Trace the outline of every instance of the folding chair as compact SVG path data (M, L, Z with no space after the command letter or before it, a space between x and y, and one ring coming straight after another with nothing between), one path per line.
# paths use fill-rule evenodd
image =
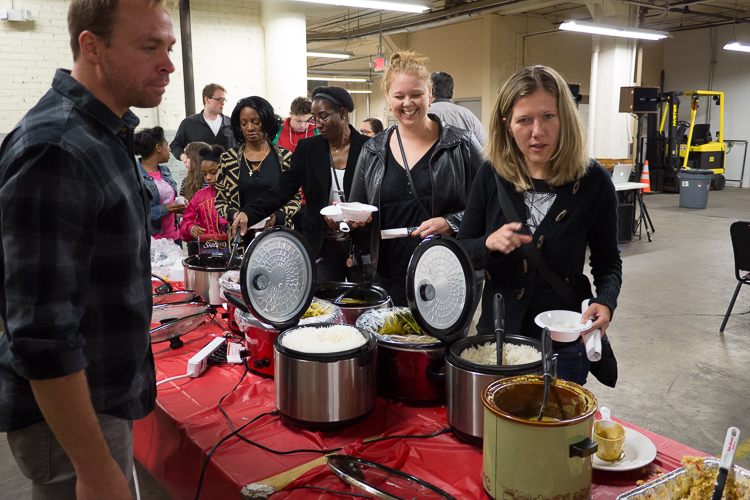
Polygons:
M723 333L741 287L744 284L750 284L750 252L750 222L746 221L736 221L730 227L730 232L734 255L735 271L735 276L738 282L720 329L720 333Z

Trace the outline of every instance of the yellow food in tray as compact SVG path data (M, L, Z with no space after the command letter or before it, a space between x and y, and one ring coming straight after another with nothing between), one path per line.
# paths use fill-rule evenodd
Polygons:
M411 312L407 309L395 311L387 317L384 324L378 332L381 335L390 337L391 340L412 343L432 343L438 341L433 337L425 334L417 324Z
M334 309L330 305L321 301L313 301L307 310L302 317L303 319L310 317L320 316L331 313Z
M711 498L714 490L716 480L719 470L718 468L711 469L705 468L704 457L684 456L681 460L687 471L684 483L680 485L681 489L680 493L679 500L705 500ZM722 497L723 500L740 500L745 498L744 493L737 487L733 478L734 474L730 473L727 478L724 491Z

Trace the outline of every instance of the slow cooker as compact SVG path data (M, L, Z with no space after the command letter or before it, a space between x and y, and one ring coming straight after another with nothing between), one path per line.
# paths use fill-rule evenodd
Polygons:
M484 406L484 431L482 484L485 490L492 499L521 498L554 498L591 499L592 457L598 445L591 439L597 402L592 393L577 384L558 379L551 385L551 394L542 421L536 421L543 400L544 382L542 377L525 375L495 381L481 393Z

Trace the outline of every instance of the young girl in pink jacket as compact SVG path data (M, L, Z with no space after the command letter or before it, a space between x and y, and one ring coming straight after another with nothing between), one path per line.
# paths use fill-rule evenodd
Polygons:
M224 219L218 216L214 203L216 194L215 187L216 173L221 154L225 151L220 144L201 148L199 154L202 159L200 166L203 172L203 176L208 186L196 192L186 208L180 228L181 240L188 242L198 241L199 236L206 234L225 234L229 223ZM197 244L188 244L188 254L193 255L198 253Z

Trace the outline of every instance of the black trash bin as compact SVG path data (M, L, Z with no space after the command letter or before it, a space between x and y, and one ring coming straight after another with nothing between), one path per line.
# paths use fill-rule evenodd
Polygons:
M711 181L715 178L715 174L712 170L704 169L681 169L677 174L680 190L679 206L684 208L705 209L707 205Z

